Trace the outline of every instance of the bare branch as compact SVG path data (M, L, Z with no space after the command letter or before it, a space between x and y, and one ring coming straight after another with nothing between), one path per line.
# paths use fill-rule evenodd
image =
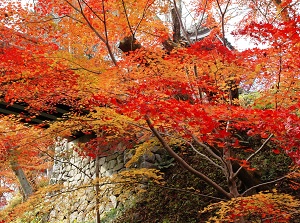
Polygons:
M208 152L215 158L224 164L224 162L221 157L220 157L212 151L209 147L210 146L205 145L204 143L200 142L196 136L192 134L192 136L196 143L200 146L206 149L207 153Z
M271 134L264 142L258 150L257 150L246 159L246 161L248 161L260 152L269 141L273 136L273 134ZM236 172L233 177L235 178L239 173L243 167L241 166Z
M91 11L100 21L104 23L104 20L98 16L98 15L89 5L86 1L82 0L85 4Z
M73 163L70 161L64 161L60 159L56 158L54 157L56 156L53 156L46 150L41 149L37 146L36 148L42 153L49 157L54 161L58 162L62 164L69 164L71 166L76 168L81 173L85 176L86 176L90 179L93 179L90 175L86 174L86 172L82 170L83 169L79 167L74 163Z
M222 10L219 0L217 0L217 6L218 4L219 11L221 15L221 20L222 36L222 41L224 46L226 47L227 43L226 45L225 29L225 15L227 11L228 7L230 3L230 0L227 1L224 11Z
M53 16L53 17L48 19L36 21L26 21L26 24L31 24L40 23L44 23L49 22L55 20L60 20L64 18L71 18L71 19L80 23L84 23L83 22L69 15L65 15L61 16L56 16L58 17Z
M248 189L241 194L241 196L243 196L248 192L252 190L261 186L262 186L275 183L282 180L286 178L288 176L284 176L282 177L281 177L275 180L259 184L256 185Z
M202 173L196 170L184 161L181 157L176 154L163 138L159 133L154 127L151 122L148 116L145 116L146 121L153 134L154 134L161 143L163 146L173 158L187 170L197 176L215 189L219 192L225 196L229 199L233 198L232 197L232 194L231 194L226 191L219 185L213 181L208 177Z
M83 8L80 2L80 0L77 0L80 7L79 13L80 13L86 22L87 24L90 28L96 35L106 46L108 53L110 57L111 58L114 65L117 66L117 62L109 44L108 39L106 23L106 14L104 10L105 10L104 6L104 2L102 0L102 6L104 15L104 21L103 21L105 32L105 37L102 36L95 28L90 22L84 13Z
M45 57L48 58L60 59L65 60L71 63L76 65L77 66L79 67L75 68L71 68L71 70L84 70L91 73L97 74L101 74L103 72L98 71L94 71L82 66L82 65L79 64L71 60L66 58L54 57Z
M157 184L153 185L156 187L158 187L170 190L174 190L185 193L189 193L194 194L194 195L208 198L216 200L225 201L226 201L228 200L216 197L203 194L202 194L192 191L185 189L178 188L172 187L168 187L163 185Z
M131 33L133 39L134 39L134 35L135 35L134 31L132 29L129 19L127 11L124 0L122 0L122 4L126 19L127 23Z
M205 159L211 163L215 166L219 168L223 171L224 171L224 168L216 163L214 161L204 154L203 154L200 152L189 142L188 141L181 138L179 139L182 140L190 146L197 154L201 156ZM153 132L147 128L144 127L140 125L130 122L130 124L131 124L138 127L148 131L149 131ZM210 148L204 144L203 144L198 140L197 144L198 144L203 147L205 147L205 148L210 150ZM159 134L168 136L173 138L177 138L179 137L175 137L168 134L158 132ZM220 161L223 163L221 159ZM217 156L215 154L213 155ZM211 152L213 153L212 150ZM216 158L218 157L214 157ZM219 156L218 158L220 158Z
M184 140L188 145L189 143L189 145L193 150L194 151L199 155L201 156L215 166L219 168L224 172L224 168L216 163L214 161L204 154L200 152L195 148L194 147L191 143L185 140Z
M86 16L83 11L82 4L81 6L80 0L77 0L80 7L80 11L79 11L82 16L87 23L87 24L92 30L96 35L102 42L106 43L106 41L104 37L94 28Z
M146 12L154 2L154 1L148 5L149 0L146 2L146 4L144 8L142 16L137 25L134 31L134 36L137 31L141 23L145 17L146 13Z
M268 23L269 21L266 15L260 8L261 7L257 7L256 5L256 1L252 0L251 1L255 4L252 4L256 6L256 10L260 12L261 15L265 18Z
M113 55L108 39L107 21L106 16L106 11L104 3L104 0L102 0L102 5L103 17L104 23L103 21L104 26L105 38L106 39L105 44L107 48L109 54L115 66L117 66L117 62L114 55Z
M69 4L73 9L79 13L81 13L80 10L81 9L79 9L72 4L72 3L67 0L64 1L67 2L68 6Z

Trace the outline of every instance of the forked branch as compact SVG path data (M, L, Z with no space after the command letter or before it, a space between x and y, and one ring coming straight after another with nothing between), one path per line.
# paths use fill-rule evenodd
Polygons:
M159 140L162 145L173 158L184 168L198 177L203 180L219 192L225 196L229 199L233 198L232 197L232 195L225 190L219 185L208 177L202 173L196 170L183 160L180 156L176 154L164 139L160 134L155 128L151 122L148 116L146 114L145 118L148 126L151 130L155 137Z
M264 142L260 147L259 149L258 149L245 160L248 161L253 157L260 152L269 141L273 136L273 134L271 134ZM233 177L235 178L239 173L242 169L244 167L240 167L236 172Z

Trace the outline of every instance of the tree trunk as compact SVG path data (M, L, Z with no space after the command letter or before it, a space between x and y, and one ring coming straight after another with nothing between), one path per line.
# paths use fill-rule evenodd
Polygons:
M33 189L26 176L24 172L16 160L11 160L10 163L11 167L19 182L21 186L22 190L24 194L24 198L25 200L33 193Z
M95 209L96 215L96 223L100 223L100 211L99 209L100 205L99 190L100 190L99 185L99 177L100 177L99 173L100 169L99 164L99 155L97 154L95 162L96 162L95 165L95 175L97 182L95 186L96 198L95 197L96 201Z
M181 0L175 0L176 2L177 8L177 12L176 12L175 4L174 7L171 11L172 20L173 26L173 42L179 42L179 41L181 37L181 27L179 19L181 18ZM177 15L177 13L178 12L179 15Z

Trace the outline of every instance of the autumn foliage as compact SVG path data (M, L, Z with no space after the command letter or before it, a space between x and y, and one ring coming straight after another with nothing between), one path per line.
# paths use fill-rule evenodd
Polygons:
M19 165L27 171L35 168L42 172L53 155L50 146L57 137L66 137L78 132L95 135L94 139L82 147L81 155L95 157L134 147L141 148L137 155L147 151L146 146L139 146L155 137L177 162L218 191L218 195L230 201L224 205L220 203L207 207L210 211L217 207L219 211L217 220L230 222L234 219L243 222L247 216L237 206L256 213L261 218L273 218L280 222L290 219L298 204L290 195L276 193L257 193L265 186L272 190L276 182L285 180L295 189L299 189L295 177L282 176L267 181L255 180L253 174L260 165L251 162L266 150L276 154L285 154L291 159L290 176L295 176L297 172L292 166L300 166L300 79L299 74L300 58L299 1L231 1L219 0L193 1L188 8L193 16L192 24L197 30L188 27L183 23L178 4L182 1L86 0L40 0L32 6L6 1L0 5L0 100L9 104L24 104L32 118L44 111L54 115L57 105L69 106L70 113L54 123L45 123L41 126L27 126L22 116L1 116L0 169L3 173L5 184L17 183L9 169L11 159L17 160ZM226 183L221 185L192 167L173 150L174 145L183 149L188 148L196 152L202 162L206 162L222 172ZM181 39L172 39L175 20L165 20L160 16L168 14L174 6L181 31ZM241 51L235 42L245 38L254 47L245 47ZM270 209L267 214L259 207L265 202ZM287 200L296 202L282 208L277 207ZM196 37L204 28L209 30L204 36ZM125 49L120 45L129 42ZM238 180L245 186L239 187ZM276 219L282 213L285 217ZM231 210L224 209L227 204ZM250 177L245 180L241 175ZM228 27L235 27L229 32Z

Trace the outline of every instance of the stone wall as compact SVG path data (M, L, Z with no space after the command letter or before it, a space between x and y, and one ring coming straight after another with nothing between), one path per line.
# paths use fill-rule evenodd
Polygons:
M79 156L75 149L78 142L87 142L90 138L86 136L79 139L69 142L65 139L58 141L55 147L55 160L52 171L52 176L50 180L50 184L59 184L64 185L62 189L51 194L51 200L52 208L49 217L49 222L94 222L95 214L96 199L95 198L96 191L93 180L94 181L96 177L96 160L88 157ZM130 151L118 152L98 159L99 165L99 178L107 179L114 174L126 169L124 165L134 154L134 150L128 150ZM113 190L114 187L108 183L100 186L100 201L99 210L102 215L113 208L119 207L118 197L121 194L116 194ZM135 163L133 165L134 168L158 168L159 163L164 163L165 161L164 157L165 151L159 148L154 148L150 150Z

